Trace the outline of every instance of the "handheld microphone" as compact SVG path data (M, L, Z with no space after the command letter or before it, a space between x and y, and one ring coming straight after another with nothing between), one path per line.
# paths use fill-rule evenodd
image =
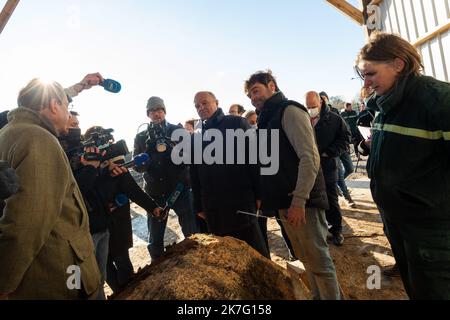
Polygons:
M146 153L142 153L142 154L137 155L133 160L124 164L120 165L120 167L131 168L136 167L138 170L139 172L139 169L145 169L145 168L148 164L150 160L150 156Z
M119 93L121 90L121 84L118 82L114 80L110 79L105 79L104 81L100 83L100 86L104 87L105 90L109 92L115 93Z
M127 196L127 195L120 193L115 196L114 200L109 206L110 213L111 213L120 208L128 204L129 203L129 199Z
M170 210L173 209L174 206L179 197L184 190L185 189L183 184L182 183L178 183L175 190L172 192L168 199L166 203L166 205L161 212L161 215L158 217L156 217L159 222L163 222L164 221L168 218Z

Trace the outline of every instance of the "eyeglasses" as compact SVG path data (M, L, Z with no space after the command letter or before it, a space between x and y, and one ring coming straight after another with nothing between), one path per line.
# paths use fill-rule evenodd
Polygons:
M371 76L372 75L376 74L376 71L365 74L361 71L357 65L354 66L354 71L357 76L358 77L362 80L364 81L367 75ZM374 64L393 64L394 62L394 60L389 60L385 61L375 61Z
M365 79L365 75L363 75L363 74L359 68L359 67L355 65L354 67L354 71L357 77L364 81Z

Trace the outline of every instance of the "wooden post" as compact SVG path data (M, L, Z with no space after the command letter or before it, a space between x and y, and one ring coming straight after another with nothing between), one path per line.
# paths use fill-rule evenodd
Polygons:
M1 34L9 19L13 13L18 4L20 0L8 0L5 5L1 13L0 14L0 34Z
M356 8L345 0L326 0L329 4L333 6L356 22L357 23L362 26L364 24L364 20L363 13L362 11Z

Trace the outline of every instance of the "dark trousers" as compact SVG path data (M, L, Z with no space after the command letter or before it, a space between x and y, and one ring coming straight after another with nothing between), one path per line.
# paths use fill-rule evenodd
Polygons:
M220 236L229 236L244 241L253 248L266 258L270 259L270 254L268 248L265 243L263 236L258 223L253 223L248 226L244 228L240 229L236 231L229 232L225 235Z
M107 268L107 276L106 281L110 288L111 288L115 294L127 284L134 273L132 262L131 262L128 250L125 250L121 255L113 257L111 256L108 257Z
M297 259L296 257L290 240L281 221L277 220L281 230L282 236L289 251L290 257ZM259 226L266 245L269 252L270 252L270 248L268 240L267 225L267 218L259 218L258 221ZM276 209L275 214L275 218L280 219L279 213ZM265 214L268 212L264 211L262 215L268 216L272 216Z
M433 223L421 221L406 221L398 222L390 221L383 210L380 211L385 226L386 234L391 245L394 256L406 291L411 300L450 300L450 227L448 222L446 226L439 222Z
M328 169L323 168L323 171L326 185L326 189L329 205L329 210L326 210L326 217L328 224L330 224L329 232L335 235L342 232L342 215L340 207L339 202L336 185L337 181L337 177L338 173L335 159L333 159L334 164L334 168Z
M267 218L258 218L258 223L263 239L267 249L270 253L270 249L268 240L267 225Z
M277 220L278 223L280 227L283 238L288 249L291 257L297 260L298 259L296 255L295 254L292 244L289 238L282 222L283 221ZM276 212L276 217L277 219L281 219L278 209Z
M208 232L208 227L205 219L202 218L196 215L196 220L198 228L198 233L205 234L209 233Z
M173 209L177 215L184 236L188 237L198 232L198 227L196 217L193 211L192 202L192 194L191 190L184 190L181 194L175 204ZM162 221L153 217L149 212L147 221L149 233L149 243L148 248L151 259L155 260L162 256L165 250L164 243L164 239L165 231L168 219Z

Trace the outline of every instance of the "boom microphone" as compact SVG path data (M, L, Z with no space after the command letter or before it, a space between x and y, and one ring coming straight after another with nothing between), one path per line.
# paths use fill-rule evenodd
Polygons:
M109 92L115 93L119 93L121 90L121 84L118 82L114 80L110 79L105 79L104 81L100 83L100 86L104 87L105 90Z

